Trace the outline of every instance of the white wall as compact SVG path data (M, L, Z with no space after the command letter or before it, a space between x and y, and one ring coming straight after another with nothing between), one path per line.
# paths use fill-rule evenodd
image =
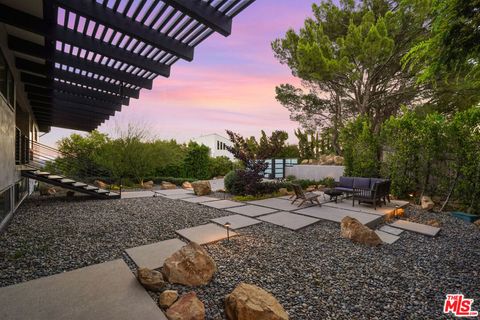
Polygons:
M234 159L233 155L227 150L218 149L217 141L218 142L223 142L221 143L228 145L226 146L231 146L232 144L230 140L217 134L210 134L208 135L200 136L200 137L192 139L194 141L198 143L198 144L202 144L210 148L210 156L214 157L225 156L232 160Z
M15 116L14 112L7 104L0 94L0 191L15 183L18 177L15 165Z
M297 179L321 180L327 177L331 177L335 179L335 181L339 181L339 177L344 175L345 166L321 165L296 165L292 167L286 167L286 176L290 175L294 175Z

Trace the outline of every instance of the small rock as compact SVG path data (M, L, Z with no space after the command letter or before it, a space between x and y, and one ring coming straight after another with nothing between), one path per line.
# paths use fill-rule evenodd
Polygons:
M233 292L225 297L225 312L228 320L251 320L255 319L268 320L288 320L289 316L274 296L260 287L253 285L244 283L240 283L233 291Z
M205 308L203 303L197 298L196 293L192 291L182 296L166 311L166 315L169 320L205 320Z
M176 186L176 185L170 182L164 181L162 181L160 187L161 190L169 190L178 188Z
M158 291L162 289L165 285L165 282L163 276L161 272L155 270L151 270L147 268L139 268L137 272L137 277L140 283L148 290L154 291Z
M290 195L289 194L289 192L287 188L280 188L278 191L278 193L282 196Z
M372 230L366 226L360 223L357 219L353 218L347 216L342 219L341 224L341 236L345 238L350 239L355 242L356 242L372 246L376 246L382 244L382 241L376 233Z
M105 182L100 180L95 180L94 183L94 185L101 189L107 189L109 185Z
M422 209L427 210L432 210L435 204L429 196L422 196L421 201L421 205Z
M176 283L191 286L196 286L208 284L217 270L216 263L210 256L203 247L194 242L190 242L189 244L183 247L165 260L163 267L163 272L167 280L171 283Z
M166 309L170 307L178 298L178 292L175 290L166 290L162 292L159 297L159 306L164 309Z
M151 181L144 182L142 185L143 188L146 189L152 189L154 185L154 182L150 180Z
M212 190L211 191L211 186L209 181L205 180L199 180L201 181L196 181L192 183L192 185L194 192L197 196L202 196L210 194Z
M183 181L182 188L185 189L189 189L189 190L193 188L191 183L187 181L185 181L184 183Z
M437 228L441 227L441 225L440 221L439 221L435 219L431 219L427 221L426 224L431 226L433 227L437 227Z
M474 223L480 230L480 219L479 219L475 221Z

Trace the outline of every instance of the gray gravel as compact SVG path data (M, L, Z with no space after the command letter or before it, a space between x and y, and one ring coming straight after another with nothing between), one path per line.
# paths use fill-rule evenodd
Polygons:
M293 319L443 319L442 306L446 294L460 292L469 298L475 299L474 310L480 310L479 252L480 234L477 227L443 214L419 213L411 209L407 212L420 223L436 217L443 223L442 230L437 237L432 238L404 231L396 244L372 248L353 244L348 240L339 237L339 224L323 221L296 232L265 223L242 229L240 237L206 246L218 265L219 271L209 285L194 289L206 306L208 319L224 319L223 298L241 281L257 284L274 294ZM0 287L123 257L134 270L134 265L122 251L127 248L176 237L174 230L205 223L211 218L230 214L226 211L180 201L161 198L150 198L98 201L76 199L68 201L59 197L55 199L32 197L22 205L6 232L0 236ZM190 289L172 284L168 287L184 292Z

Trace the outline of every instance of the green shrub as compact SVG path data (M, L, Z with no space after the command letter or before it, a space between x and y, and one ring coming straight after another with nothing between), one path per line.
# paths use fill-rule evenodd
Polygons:
M227 191L233 195L244 195L246 191L245 188L246 184L242 177L239 173L244 170L237 170L233 171L230 171L224 178L224 183L226 190Z
M198 144L194 142L190 142L188 146L188 150L184 161L185 175L188 176L194 177L200 180L205 180L211 178L210 169L210 159L209 155L210 149L206 146Z
M212 177L223 176L224 176L229 172L231 171L234 166L234 164L228 157L224 156L220 156L220 157L211 158L210 161L210 173Z

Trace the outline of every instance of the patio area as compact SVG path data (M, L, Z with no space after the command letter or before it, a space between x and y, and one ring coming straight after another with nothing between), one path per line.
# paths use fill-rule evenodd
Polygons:
M210 224L219 227L231 216L237 216L231 223L237 235L232 238L203 245L218 264L218 271L209 285L194 289L205 305L207 319L224 319L224 297L241 281L256 284L271 292L285 308L291 319L317 319L320 313L327 318L382 318L397 319L440 318L445 292L454 292L460 286L466 295L475 298L478 293L478 271L473 262L480 258L479 253L471 249L478 244L480 237L474 226L448 216L420 212L411 207L405 208L409 217L418 217L417 222L425 222L433 215L443 223L440 234L433 237L410 231L400 231L397 241L374 248L362 246L340 237L340 226L334 219L316 218L300 213L301 210L337 211L347 215L355 212L327 205L286 211L251 204L220 209L212 207L212 201L222 201L221 207L225 206L224 200L208 199L209 206L185 200L198 198L168 199L166 195L117 200L95 201L79 198L73 200L32 197L20 209L8 230L0 238L0 269L0 291L11 290L8 286L89 266L120 259L135 273L138 261L151 255L156 246L179 246L180 240L188 241L176 231ZM288 228L283 220L270 220L269 216L278 214L300 218L314 221L300 228ZM178 285L167 285L166 289L174 289L183 294L191 289ZM379 224L387 234L398 229ZM253 225L241 225L246 222L240 216L254 220ZM158 294L149 292L152 299L158 299ZM286 199L274 199L276 204L282 201L289 204ZM152 261L153 264L160 265L162 261ZM379 217L365 212L356 213ZM138 246L137 256L133 253Z

